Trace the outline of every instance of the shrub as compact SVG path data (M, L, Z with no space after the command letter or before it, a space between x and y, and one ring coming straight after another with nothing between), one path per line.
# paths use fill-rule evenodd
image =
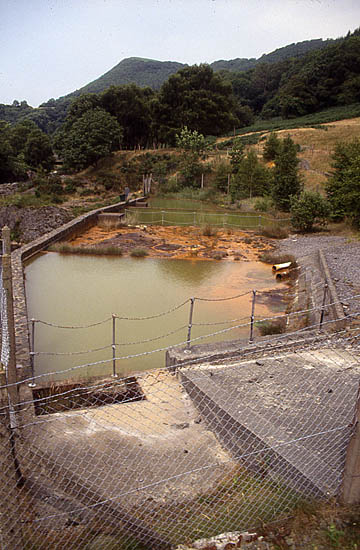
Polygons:
M289 236L289 232L287 228L276 224L274 224L263 227L260 232L263 236L270 238L281 239L287 238Z
M204 226L204 227L202 230L202 235L204 236L213 237L217 235L217 230L210 225L208 224Z
M262 336L281 334L285 332L286 326L286 320L282 317L283 318L270 321L260 321L255 324Z
M254 204L254 210L260 212L267 212L272 208L273 204L273 202L271 198L267 196L257 198Z
M132 250L130 254L132 257L141 258L146 256L150 253L148 251L142 248L136 248Z
M330 211L329 204L327 200L322 197L319 193L310 191L304 191L298 196L291 197L291 223L296 230L304 232L308 232L312 230L315 223L322 225L325 225Z

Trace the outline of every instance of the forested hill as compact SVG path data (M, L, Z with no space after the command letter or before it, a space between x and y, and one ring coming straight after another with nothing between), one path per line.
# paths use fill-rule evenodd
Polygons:
M86 93L98 93L103 91L112 85L136 84L141 87L150 87L156 90L160 88L164 81L166 81L170 76L186 66L181 63L169 61L162 62L160 61L135 57L131 57L123 60L110 70L94 81L68 95L77 96Z
M76 96L86 93L98 93L106 89L112 85L116 86L133 83L141 87L149 86L155 90L159 89L164 82L173 74L187 65L181 63L169 61L164 62L155 60L135 57L131 57L123 60L113 68L97 79L78 90L68 95L71 96ZM291 57L300 57L311 51L323 48L335 41L333 40L314 39L293 44L280 48L268 54L262 55L259 59L251 58L239 58L232 60L221 60L211 63L210 66L214 71L224 70L235 71L245 71L254 67L260 63L275 63Z
M217 61L209 65L200 65L215 73L232 97L228 105L231 112L227 113L232 126L242 127L252 123L254 117L267 118L278 117L289 118L319 111L330 107L360 102L360 31L356 30L344 38L333 40L313 40L292 44L256 59L236 59L229 61ZM64 123L71 102L80 96L104 94L112 87L125 88L117 93L126 97L126 109L133 111L137 100L146 107L146 119L150 116L153 120L151 125L154 129L159 122L162 127L166 127L164 100L170 89L174 88L174 94L184 102L182 114L183 120L171 128L171 136L175 128L187 125L192 129L215 135L215 129L192 126L195 107L203 112L206 97L206 82L197 80L187 65L170 61L164 62L133 57L124 60L101 77L69 95L56 99L52 99L34 109L24 101L14 101L13 105L0 105L0 119L13 124L24 119L31 120L44 132L51 134ZM167 117L170 121L179 100L175 106L169 106ZM103 98L92 98L102 106ZM185 88L177 89L179 83L185 84ZM185 117L186 113L192 113L189 120ZM205 71L211 81L212 76Z

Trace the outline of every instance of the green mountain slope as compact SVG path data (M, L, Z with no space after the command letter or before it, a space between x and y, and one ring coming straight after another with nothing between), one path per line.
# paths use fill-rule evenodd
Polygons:
M169 61L163 62L155 60L135 57L131 57L123 60L110 70L100 77L78 90L68 95L76 96L85 93L98 93L113 85L121 85L133 83L141 87L148 86L156 90L160 88L163 82L167 80L170 76L186 66L185 64Z

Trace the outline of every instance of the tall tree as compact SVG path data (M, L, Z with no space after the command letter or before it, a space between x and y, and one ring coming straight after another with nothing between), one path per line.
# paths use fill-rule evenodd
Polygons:
M97 108L87 111L70 126L57 133L55 144L56 149L64 159L65 166L69 168L79 170L91 165L96 165L99 159L110 154L114 150L120 147L122 135L122 131L116 119L98 106Z
M160 138L172 144L175 142L175 135L186 125L191 131L195 130L204 135L218 135L231 129L237 121L235 115L236 103L233 96L231 84L224 80L207 65L187 67L170 77L168 81L163 84L156 102L154 112L156 119Z
M109 114L115 117L120 125L123 129L123 146L126 148L132 148L140 145L145 147L152 137L152 103L155 93L149 88L141 88L133 84L119 86L111 86L99 96L99 101L102 108L106 110Z

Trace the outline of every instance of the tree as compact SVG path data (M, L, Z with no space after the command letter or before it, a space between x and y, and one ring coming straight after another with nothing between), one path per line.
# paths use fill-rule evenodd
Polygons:
M253 150L250 150L240 163L237 171L233 178L230 188L232 200L257 196L261 196L268 190L270 179L269 171L259 161L256 154Z
M55 160L50 140L48 136L38 128L35 128L28 136L24 148L24 159L27 165L31 168L36 169L40 167L46 170L50 170L53 168Z
M241 164L242 161L244 157L244 144L238 140L234 140L234 143L232 149L229 154L230 156L230 164L232 169L232 173L235 174L239 171Z
M146 146L152 137L152 101L154 97L154 92L149 88L141 88L133 84L119 86L111 86L99 96L100 105L104 109L111 115L114 116L123 130L123 146L130 149L139 145Z
M69 126L58 133L56 137L55 147L63 157L65 165L70 168L79 170L91 165L96 165L99 159L110 154L114 150L120 147L122 135L122 131L116 119L101 108L97 108L87 111L69 127Z
M280 140L275 132L271 132L264 145L263 153L263 157L265 161L270 162L270 161L274 161L279 151L281 145L281 141Z
M204 136L196 131L197 130L191 131L185 126L178 135L176 133L176 147L180 149L185 152L190 151L199 155L204 151L205 147L205 140Z
M10 124L0 120L0 183L4 183L14 181L14 166L15 154L10 141L11 129Z
M298 168L297 147L291 138L288 136L282 141L278 152L275 158L275 166L273 172L273 180L271 188L272 197L277 208L281 210L290 211L291 197L299 194L302 189L302 183L299 175Z
M191 186L195 187L203 169L200 160L201 153L203 153L205 146L205 139L203 135L198 133L196 130L192 131L185 126L178 135L176 133L176 145L182 152L180 163L181 184L185 186Z
M312 230L314 224L324 225L326 222L329 215L330 209L328 201L322 197L319 193L310 191L303 191L300 195L291 197L291 223L295 229L304 232L308 232Z
M214 73L210 66L204 64L197 66L186 67L170 77L162 86L154 106L154 113L157 123L159 138L171 144L175 142L175 135L186 125L191 131L195 130L204 135L218 135L233 128L237 121L235 114L236 104L232 92L232 88L230 83L222 79L219 75Z
M333 219L340 220L345 216L349 217L356 227L360 227L360 140L356 139L348 143L341 143L337 144L333 157L333 163L332 165L333 171L326 184L326 193L331 206Z

